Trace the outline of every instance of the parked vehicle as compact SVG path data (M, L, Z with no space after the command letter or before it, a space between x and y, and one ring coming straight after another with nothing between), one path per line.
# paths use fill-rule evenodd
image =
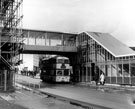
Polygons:
M41 70L40 79L41 79L46 82L70 82L70 76L72 72L72 66L70 66L70 62L68 58L66 57L59 56L55 56L55 57L48 59L46 59L42 60L42 66Z

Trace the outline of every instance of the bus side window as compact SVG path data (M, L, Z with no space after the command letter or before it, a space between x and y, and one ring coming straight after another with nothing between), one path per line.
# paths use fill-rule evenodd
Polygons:
M69 75L69 71L70 70L66 69L64 71L64 76L68 76Z
M62 71L57 71L57 75L60 76L62 75Z
M73 74L72 70L69 70L71 76L72 74L73 76Z

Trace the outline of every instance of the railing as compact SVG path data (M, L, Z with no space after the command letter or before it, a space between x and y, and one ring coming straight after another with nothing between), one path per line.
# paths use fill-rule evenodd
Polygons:
M20 89L24 89L34 92L36 91L37 92L39 91L36 89L40 89L41 87L40 83L36 82L32 82L34 83L26 81L18 79L16 79L15 82L15 87Z
M41 89L39 88L41 87L39 83L35 83L27 82L22 80L22 82L20 79L19 81L16 81L15 85L16 84L21 87L26 87L30 89L35 89L33 90L37 89ZM20 85L18 85L18 84L19 84Z

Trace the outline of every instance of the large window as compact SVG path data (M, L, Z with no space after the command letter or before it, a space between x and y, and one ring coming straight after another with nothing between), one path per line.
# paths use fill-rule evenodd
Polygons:
M107 65L107 76L111 77L111 65Z
M62 35L57 33L47 33L47 39L46 44L50 46L58 46L56 45L61 46L62 44ZM49 44L48 42L49 40Z
M100 74L104 73L105 75L105 65L101 65L100 68Z
M36 37L36 45L45 45L45 38L44 40L42 36L38 36L40 37Z
M57 59L57 63L64 63L64 59Z
M64 46L75 46L76 44L76 36L74 35L68 34L64 34L63 36Z
M135 76L135 63L131 63L131 69L130 67L131 71L131 76Z
M122 63L120 64L119 62L118 67L118 71L117 75L118 77L122 77Z
M123 64L123 76L125 77L129 77L130 76L129 71L129 63L127 64Z
M63 74L61 70L58 70L57 72L57 76L62 76Z
M64 76L69 76L69 69L65 69L64 72Z
M112 75L111 73L112 77L116 77L117 75L117 65L115 64L113 64L111 65L112 69Z
M28 42L29 45L35 45L35 38L33 37L29 37Z

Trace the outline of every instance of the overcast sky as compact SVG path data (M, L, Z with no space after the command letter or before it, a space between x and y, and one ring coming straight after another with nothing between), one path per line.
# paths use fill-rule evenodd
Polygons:
M62 32L77 32L79 33L83 31L90 31L105 32L110 33L119 40L129 46L135 46L135 0L24 0L23 5L23 12L24 16L23 21L23 28L35 29L42 30L61 31Z

